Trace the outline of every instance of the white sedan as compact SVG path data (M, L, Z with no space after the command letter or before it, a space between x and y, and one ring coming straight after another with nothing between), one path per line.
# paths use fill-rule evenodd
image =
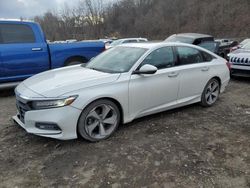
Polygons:
M199 47L191 45L179 43L151 43L137 44L128 44L116 47L103 53L91 60L86 67L79 65L63 68L42 73L32 77L21 83L15 90L17 102L18 114L12 118L28 132L36 135L64 140L69 139L74 139L79 136L93 142L102 140L108 138L117 128L120 123L127 123L137 118L194 103L200 102L203 106L210 107L217 101L220 93L224 91L230 80L229 64L222 58L211 52Z

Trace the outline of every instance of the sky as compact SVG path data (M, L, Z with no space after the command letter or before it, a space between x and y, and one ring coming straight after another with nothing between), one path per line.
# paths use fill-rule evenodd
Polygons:
M52 11L57 11L66 4L70 7L74 7L79 1L80 0L0 0L0 18L11 19L17 19L21 18L30 19L37 15L41 15L45 12L49 10ZM113 0L109 0L107 1L111 1Z

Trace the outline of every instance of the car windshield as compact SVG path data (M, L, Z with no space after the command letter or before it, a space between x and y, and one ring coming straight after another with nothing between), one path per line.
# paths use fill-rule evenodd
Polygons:
M194 40L191 38L178 36L174 35L175 36L171 36L166 39L165 42L181 42L185 43L192 44Z
M249 42L243 46L243 50L244 49L250 50L250 42Z
M113 42L109 45L113 47L118 45L122 44L122 40L117 40Z
M246 39L244 40L239 44L242 46L246 45L249 41L250 43L250 39Z
M87 68L92 69L103 72L112 73L121 73L128 72L132 67L147 50L148 49L142 48L128 47L124 47L120 46L122 47L116 47L105 52L104 52L95 58L90 61L86 67Z

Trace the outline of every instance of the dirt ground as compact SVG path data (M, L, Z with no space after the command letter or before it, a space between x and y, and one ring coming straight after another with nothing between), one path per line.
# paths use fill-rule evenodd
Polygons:
M124 187L164 187L169 188L176 187L205 188L210 187L233 188L250 187L250 79L232 80L226 92L221 97L214 107L204 108L197 104L139 119L127 125L122 125L111 139L97 143L89 143L81 139L69 141L59 141L40 137L28 134L21 128L17 126L11 121L11 116L16 113L13 91L1 91L0 104L0 187L111 187L115 188Z

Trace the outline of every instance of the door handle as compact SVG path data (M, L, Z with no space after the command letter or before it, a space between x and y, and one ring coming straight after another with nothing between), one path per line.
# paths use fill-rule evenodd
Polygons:
M32 51L42 51L42 48L32 48Z
M203 67L201 70L204 72L208 71L209 69L209 67Z
M178 76L180 74L176 72L171 72L168 76L168 77L173 78Z

